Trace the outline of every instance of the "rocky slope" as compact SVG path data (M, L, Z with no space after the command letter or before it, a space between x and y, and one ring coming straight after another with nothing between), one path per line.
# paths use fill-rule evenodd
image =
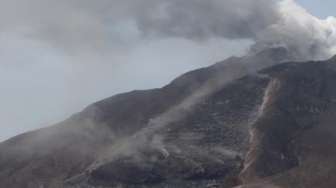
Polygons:
M272 49L261 53L239 58L232 58L209 67L186 73L163 88L144 91L136 91L114 96L94 104L67 120L51 127L20 135L0 144L0 187L19 188L34 188L38 187L51 188L167 188L171 187L178 188L229 188L233 187L250 188L258 187L295 188L305 187L328 188L336 184L336 165L333 159L336 155L336 150L332 145L336 140L336 129L334 125L336 118L336 59L322 62L292 63L280 63L291 58L284 49Z

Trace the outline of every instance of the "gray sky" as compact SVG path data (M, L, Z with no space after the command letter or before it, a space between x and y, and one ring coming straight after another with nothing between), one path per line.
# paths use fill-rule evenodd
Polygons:
M325 33L334 28L333 22L323 22L310 17L303 11L292 11L297 9L291 2L283 6L283 12L299 12L296 17L301 19L287 21L282 14L278 13L273 0L211 0L207 1L191 0L191 4L178 0L143 0L138 2L127 0L75 0L71 1L61 0L0 0L0 131L0 141L23 132L52 124L64 119L94 102L117 93L138 89L161 87L177 76L189 70L209 65L233 55L246 54L252 44L263 45L280 41L290 47L304 49L298 53L305 54L309 51L302 46L317 46L315 51L323 56L332 52L334 43L326 43ZM334 2L327 0L322 3L311 0L300 0L309 10L322 18L333 14L331 8ZM312 27L318 33L311 44L306 44L308 34L302 31ZM297 22L312 22L297 29ZM293 44L289 39L294 36L298 40ZM284 25L277 25L278 16ZM287 33L295 33L289 37Z

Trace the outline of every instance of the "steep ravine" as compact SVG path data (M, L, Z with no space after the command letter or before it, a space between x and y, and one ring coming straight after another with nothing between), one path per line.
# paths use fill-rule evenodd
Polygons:
M274 92L270 92L266 89L266 95L267 102L260 117L256 121L252 127L253 136L248 155L245 160L245 167L240 176L245 188L262 187L288 188L307 187L329 187L334 185L335 179L332 175L335 165L331 158L335 154L333 149L327 146L334 141L336 141L335 133L336 129L333 128L332 123L336 119L333 115L335 112L335 93L334 84L336 80L336 75L334 67L334 62L312 62L304 64L294 64L280 65L267 70L273 79L276 79L276 87L272 87Z

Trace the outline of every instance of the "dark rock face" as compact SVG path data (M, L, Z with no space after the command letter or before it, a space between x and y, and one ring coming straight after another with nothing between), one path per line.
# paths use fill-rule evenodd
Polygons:
M334 159L336 155L336 149L330 145L336 142L336 129L333 125L336 119L336 63L333 59L325 62L288 63L271 66L289 58L281 48L242 58L232 58L210 67L197 70L181 76L163 88L145 91L135 91L106 99L90 106L82 112L55 126L24 134L16 137L0 144L0 187L23 188L47 187L86 188L164 188L168 187L181 188L189 188L272 187L280 188L295 187L313 187L322 188L333 187L336 183ZM270 67L257 73L256 71L265 67Z
M232 186L237 184L238 180L237 177L243 165L243 158L248 148L248 123L251 117L251 111L255 110L255 106L261 102L261 94L267 83L267 79L253 78L244 78L231 85L203 99L188 112L180 112L185 114L179 118L154 132L150 136L149 141L145 142L145 147L141 146L138 151L129 155L123 154L116 159L94 169L91 174L89 182L95 185L102 185L114 187L120 185L124 185L154 187L162 187L166 186L179 187L204 187L213 182L218 182L222 185ZM240 96L236 96L235 91L240 91Z
M246 181L262 181L273 182L274 187L332 187L335 185L334 168L335 164L331 159L335 153L331 143L336 140L335 131L333 127L335 108L335 91L334 84L336 80L335 62L320 62L316 63L296 64L287 64L274 67L266 71L281 83L265 110L264 114L253 127L256 135L254 141L260 145L265 146L252 149L249 159L251 164L242 174L245 176ZM268 187L270 183L266 183L264 187ZM261 182L257 187L263 187Z

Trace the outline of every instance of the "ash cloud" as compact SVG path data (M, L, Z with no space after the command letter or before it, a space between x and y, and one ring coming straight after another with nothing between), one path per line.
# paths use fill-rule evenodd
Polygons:
M5 31L9 30L21 33L25 36L48 42L59 47L64 48L66 52L96 51L109 53L110 51L123 50L122 46L128 48L145 37L158 38L178 37L198 41L208 40L213 38L238 39L249 39L256 42L251 51L258 51L271 46L285 46L297 56L302 59L321 59L329 57L336 52L336 19L332 17L322 20L310 14L293 0L187 0L141 0L137 1L127 0L99 0L95 1L85 0L74 0L70 1L62 0L57 1L47 0L32 0L28 1L16 0L2 0L0 28Z
M228 39L236 39L255 38L257 33L277 20L276 7L273 1L265 0L207 0L209 1L195 0L186 1L180 0L141 0L137 1L127 0L111 0L113 1L101 0L94 1L86 0L74 0L70 1L62 0L57 1L47 0L32 0L28 1L16 0L2 0L1 14L1 18L0 28L5 31L17 32L27 37L33 38L41 41L45 41L69 51L92 50L100 51L109 50L117 48L128 43L136 42L139 38L148 37L166 38L169 37L180 37L197 41L220 37Z
M329 17L324 20L318 18L312 15L299 5L293 0L259 0L255 1L247 0L225 0L227 1L216 0L202 1L198 0L186 1L173 0L171 1L160 1L156 3L160 5L152 6L154 10L139 17L137 21L140 29L146 34L155 34L161 36L177 36L199 41L215 37L221 37L231 39L252 39L255 43L251 48L251 52L257 52L271 47L278 46L284 47L288 49L297 60L309 60L324 59L328 58L336 53L336 21L335 17Z
M269 26L259 33L255 39L256 43L254 46L257 50L259 48L263 49L273 45L286 47L290 51L300 59L305 60L327 59L336 53L336 17L329 17L325 19L320 19L312 15L293 0L284 0L277 3L278 8L277 11L280 19L276 23Z
M265 0L224 0L208 0L210 1L194 0L188 1L176 0L166 1L162 0L155 3L154 4L151 12L144 12L137 18L137 22L141 30L146 33L151 33L172 36L179 36L196 40L202 40L214 37L221 37L233 39L250 38L255 38L256 34L260 32L264 28L273 23L277 20L276 7L273 1Z

